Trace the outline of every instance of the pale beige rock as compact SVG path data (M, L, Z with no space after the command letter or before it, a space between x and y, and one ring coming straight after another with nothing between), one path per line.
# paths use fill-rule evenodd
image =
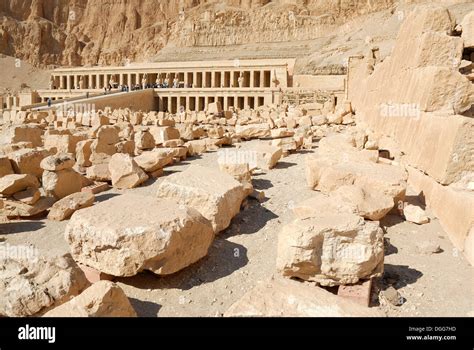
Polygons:
M263 138L270 137L271 135L270 126L266 123L262 123L260 124L238 125L236 126L235 131L237 136L244 139Z
M28 188L28 187L39 188L40 185L38 180L35 176L27 174L10 174L0 178L0 193L7 196L10 196L16 193L24 190Z
M240 211L240 207L245 195L243 186L231 176L218 170L191 164L185 171L167 176L159 186L157 194L159 198L171 198L177 201L181 204L188 205L196 209L206 218L211 222L214 232L218 233L228 227L232 218Z
M92 153L91 146L93 142L93 140L88 139L90 140L84 140L77 143L76 148L76 162L78 166L84 167L88 167L92 165L90 158Z
M106 126L108 125L99 127L97 134L97 139L94 140L91 145L91 152L90 161L94 164L98 164L106 162L110 157L116 153L116 149L115 145L120 141L119 134L120 129L114 126Z
M26 148L10 153L8 156L13 166L15 173L22 174L30 174L35 176L40 179L44 171L40 166L41 161L45 158L50 155L48 151L43 149L34 149Z
M396 204L404 198L406 190L406 183L407 175L405 171L398 167L389 165L370 162L341 161L324 157L316 157L312 155L308 155L306 159L306 178L309 187L327 193L332 192L345 185L355 185L367 190L368 188L373 193L390 196Z
M7 156L11 153L19 150L29 148L33 148L33 146L31 142L17 142L19 143L9 144L0 144L0 154Z
M57 153L59 154L52 155L45 158L41 161L40 165L43 170L52 171L58 171L67 169L71 169L75 164L75 160L71 154L61 153Z
M136 147L141 150L151 149L155 148L155 140L152 134L147 130L138 130L134 135L134 139Z
M45 212L54 204L55 200L54 198L46 197L42 197L36 202L32 205L27 204L20 201L4 200L2 212L5 216L10 217L30 217L42 214Z
M365 222L363 218L353 214L329 213L315 218L297 219L289 224L284 226L278 237L277 269L286 277L296 277L304 280L313 281L326 286L357 283L361 279L367 279L381 275L383 271L384 251L383 233L377 222Z
M222 107L220 102L214 102L208 104L207 109L208 114L218 114L222 113Z
M277 138L290 137L294 136L295 132L292 130L288 130L285 128L279 128L277 129L272 129L271 132L271 138Z
M190 156L200 155L208 151L208 145L206 141L207 140L201 139L203 140L195 140L187 141L185 144L186 148L187 146L187 151Z
M0 178L6 175L12 174L14 173L10 160L6 157L1 156L0 159Z
M60 199L77 192L80 192L82 188L85 183L84 177L73 169L67 169L54 172L45 170L43 174L42 181L43 187L46 195L58 199Z
M394 198L390 196L373 189L369 186L362 187L354 185L346 185L340 187L330 195L337 201L349 204L356 207L356 212L358 215L370 220L376 221L380 220L392 210L397 203L394 202Z
M259 282L256 287L248 292L240 299L231 306L224 314L225 317L384 317L383 313L376 309L364 307L358 304L335 295L321 288L309 283L305 283L276 276L267 281Z
M113 186L120 189L124 189L137 187L148 179L148 177L144 171L142 170L131 156L127 154L116 154L112 156L108 166L110 173Z
M99 271L115 276L132 276L143 270L148 270L160 275L172 274L190 265L205 256L214 237L211 225L199 212L188 207L179 205L171 199L159 199L147 196L124 194L98 204L93 207L80 210L73 215L66 228L65 235L67 241L70 245L72 254L76 261Z
M37 187L28 187L28 188L22 191L15 193L13 196L14 199L28 205L33 205L38 202L41 196L41 194Z
M120 153L129 154L130 156L134 156L135 154L135 150L136 146L135 141L131 140L125 140L115 144L116 153Z
M209 129L208 132L208 136L209 138L218 139L223 137L225 132L224 128L216 126L214 127Z
M370 127L374 132L393 139L405 155L405 163L423 171L441 183L447 185L460 179L463 174L473 170L472 154L474 145L469 141L474 129L474 121L467 116L460 115L472 108L474 97L473 85L466 76L458 72L464 50L459 37L450 36L454 27L454 16L444 7L423 6L412 11L402 25L392 54L377 65L373 73L364 75L366 61L360 61L360 65L352 70L351 75L358 78L349 83L349 97L356 107L358 122Z
M69 255L62 257L48 258L40 257L34 247L21 246L3 248L0 257L0 315L11 317L21 317L37 315L43 313L49 309L60 305L68 301L73 297L81 293L88 285L85 276ZM19 258L15 252L25 252L25 257Z
M172 162L172 156L163 156L163 152L148 151L150 152L144 152L140 155L134 158L139 167L143 169L146 172L153 172L157 170L161 169Z
M288 206L293 212L296 218L300 219L311 218L315 218L329 214L343 213L350 214L357 214L357 208L349 202L344 202L316 191L314 196L298 203L290 202Z
M189 124L178 124L176 127L179 132L179 137L185 141L189 141L197 139L198 139L206 134L203 128L199 127L193 127L193 125ZM162 137L161 136L157 136L161 141ZM164 140L163 143L167 141L170 141L168 140ZM156 141L156 136L155 139Z
M281 138L272 140L271 144L272 146L280 148L283 152L290 152L295 151L302 145L299 145L299 140L296 139L296 137L288 137L284 138Z
M164 142L163 143L163 147L168 148L176 148L180 147L184 145L184 141L180 139L174 139L172 140L168 140Z
M50 220L61 221L69 219L75 211L94 205L95 197L91 192L78 192L67 196L58 201L51 207L47 218Z
M99 164L91 166L86 169L86 177L91 180L94 181L102 181L104 182L111 181L111 174L109 170L109 167L107 163L103 163L105 164Z
M319 126L324 125L328 123L328 120L326 116L324 115L320 115L316 116L312 116L311 121L313 126Z
M471 11L470 13L465 16L461 23L462 29L462 38L464 41L464 47L467 48L474 48L474 11Z
M74 153L79 142L85 139L85 137L76 135L66 134L56 134L46 133L44 143L44 148L48 150L52 153Z
M5 128L0 135L0 144L13 144L22 142L26 142L31 143L31 147L40 147L43 145L42 136L44 134L44 130L38 125L34 124L27 124L23 125L17 125Z
M174 139L179 139L180 137L180 131L177 129L173 127L169 126L153 126L149 128L149 131L153 137L155 142L155 145L160 145L164 143L166 141Z
M406 203L403 208L403 213L407 221L418 224L425 224L429 222L430 221L424 210L421 208L412 204Z
M43 317L136 317L137 315L125 293L117 284L109 281L99 281L88 288L78 296L46 313Z
M276 146L261 144L253 146L246 146L242 149L249 150L256 153L256 167L265 170L269 170L274 168L282 156L283 152L281 148Z
M219 169L224 172L234 177L234 179L241 183L244 188L244 190L247 195L251 195L254 191L252 183L250 168L248 163L219 163Z
M320 140L318 145L317 156L328 157L334 160L338 160L343 162L354 161L359 161L363 162L367 161L376 163L378 161L379 155L377 150L359 150L357 147L358 140L353 135L343 134L332 134L325 137ZM362 143L366 140L364 140L358 143Z

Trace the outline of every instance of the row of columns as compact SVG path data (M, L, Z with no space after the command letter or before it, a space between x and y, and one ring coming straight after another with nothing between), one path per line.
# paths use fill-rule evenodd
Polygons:
M250 96L247 95L243 96L159 96L158 109L160 111L166 111L172 113L176 113L180 111L204 111L210 103L216 102L220 102L223 110L227 110L231 107L242 109L247 107L252 108L256 108L265 105L265 96Z
M167 78L169 87L173 87L173 81L177 78L181 86L197 88L269 88L273 86L273 78L271 70L225 70L223 71L199 71L175 73L171 72L151 73L123 73L111 74L107 73L89 74L70 74L53 76L51 88L64 90L83 89L102 89L108 86L112 78L113 82L119 85L141 85L145 74L147 75L146 84L164 83Z

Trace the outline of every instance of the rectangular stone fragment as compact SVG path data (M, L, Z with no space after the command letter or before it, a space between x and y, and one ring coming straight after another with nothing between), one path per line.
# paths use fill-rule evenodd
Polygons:
M372 278L367 280L358 282L357 284L349 285L343 285L339 286L337 295L342 298L346 298L366 307L369 307L370 303L372 284Z
M473 266L474 264L474 258L472 254L472 247L468 246L472 243L472 238L468 239L470 232L472 237L474 223L474 192L465 190L461 190L455 189L450 186L444 186L438 183L430 177L411 167L408 167L409 176L408 180L409 184L417 191L423 194L427 205L433 212L439 220L441 225L446 232L456 248L463 252L467 252L466 257Z

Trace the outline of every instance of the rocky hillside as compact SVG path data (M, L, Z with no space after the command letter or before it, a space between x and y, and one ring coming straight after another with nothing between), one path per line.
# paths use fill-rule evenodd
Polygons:
M342 65L340 54L346 52L356 53L362 50L368 39L377 45L377 37L388 44L380 43L388 50L400 24L400 9L410 8L413 3L434 2L426 0L100 0L11 0L0 2L0 53L27 61L37 67L123 64L127 62L137 62L163 60L189 60L273 57L295 57L300 59L299 71L305 73L328 72L339 73ZM468 0L443 0L443 4L460 4L473 3Z
M359 15L390 8L396 0L340 0L336 1L316 0L230 0L220 1L198 0L60 0L12 0L0 2L0 53L27 60L35 65L56 65L71 66L93 64L118 64L128 61L143 61L153 58L164 46L191 47L233 45L315 39L327 35L334 26Z

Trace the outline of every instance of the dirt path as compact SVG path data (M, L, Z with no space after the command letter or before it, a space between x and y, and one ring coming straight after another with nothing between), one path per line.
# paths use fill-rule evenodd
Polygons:
M291 208L292 204L311 197L314 193L306 187L304 173L304 152L285 157L271 172L254 177L254 184L257 189L265 191L267 199L263 204L251 199L246 209L241 211L227 230L219 234L212 246L207 257L192 266L171 276L161 278L149 273L142 273L134 277L117 279L140 316L219 316L232 304L259 281L269 278L275 271L277 236L281 226L292 219ZM406 300L402 306L385 309L389 316L474 316L473 292L474 288L474 270L460 253L456 251L436 219L423 226L401 221L397 216L390 216L382 222L387 237L386 277L376 284L383 287L390 280ZM66 224L43 220L35 222L13 222L0 225L0 238L11 244L33 243L44 254L55 254L68 252L68 248L62 236ZM183 170L191 163L218 168L216 152L166 168L165 174ZM161 178L137 189L129 190L139 194L154 196ZM428 242L439 245L444 252L432 255L420 252L419 247ZM98 200L102 201L122 192L114 190L98 195Z

